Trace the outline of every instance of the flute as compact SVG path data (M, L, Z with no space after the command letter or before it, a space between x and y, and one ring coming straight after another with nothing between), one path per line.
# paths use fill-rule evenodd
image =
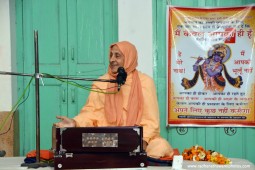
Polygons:
M200 57L189 57L191 58L198 59ZM200 60L205 60L207 58L203 58Z

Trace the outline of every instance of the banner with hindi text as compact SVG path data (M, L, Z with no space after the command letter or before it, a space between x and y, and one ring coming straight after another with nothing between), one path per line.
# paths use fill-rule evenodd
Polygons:
M255 117L254 110L255 106L254 99L255 77L254 73L255 41L254 33L255 29L255 6L251 5L249 6L214 8L192 8L168 6L167 13L167 73L168 78L167 83L168 96L167 101L168 118L167 124L174 126L255 126Z

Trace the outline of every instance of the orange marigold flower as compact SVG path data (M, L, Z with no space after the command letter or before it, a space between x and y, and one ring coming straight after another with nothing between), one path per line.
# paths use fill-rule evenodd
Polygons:
M184 160L201 161L208 161L219 164L229 164L231 163L230 159L229 159L225 157L221 154L217 152L210 150L205 150L202 146L196 145L188 149L184 149L183 153L182 151L183 158Z

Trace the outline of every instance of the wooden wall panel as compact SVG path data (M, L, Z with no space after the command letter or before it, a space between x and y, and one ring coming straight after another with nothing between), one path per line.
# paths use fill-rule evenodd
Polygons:
M1 151L5 151L6 153L5 157L9 157L17 155L17 152L18 148L16 144L17 144L16 140L18 141L18 131L13 130L16 129L17 125L18 122L14 120L16 120L16 114L12 120L12 113L8 118L5 124L0 132L0 149ZM10 113L6 111L2 111L1 113L0 111L0 124L2 125L3 122L9 114ZM16 135L17 137L15 137Z

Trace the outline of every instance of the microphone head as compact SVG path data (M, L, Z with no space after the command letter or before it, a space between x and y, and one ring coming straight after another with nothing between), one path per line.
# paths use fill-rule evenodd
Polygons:
M124 68L123 67L119 67L117 71L118 73L116 80L118 85L124 85L127 77L127 74Z

